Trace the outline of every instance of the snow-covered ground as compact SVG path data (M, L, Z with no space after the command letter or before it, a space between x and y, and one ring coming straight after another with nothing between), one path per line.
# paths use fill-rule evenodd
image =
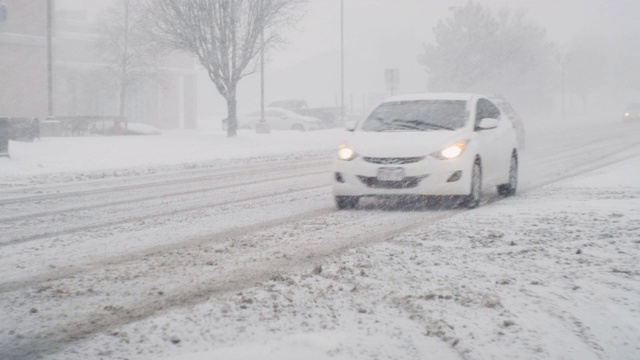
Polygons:
M634 359L640 358L640 272L638 268L640 235L640 157L573 179L569 179L516 197L491 204L388 239L380 243L355 249L323 259L312 271L281 275L241 291L213 298L195 306L174 310L162 315L114 329L66 349L51 359L116 358L145 359L490 359Z
M233 140L218 132L172 132L152 137L50 139L32 144L12 143L12 160L0 160L0 319L0 358L95 359L632 359L640 359L640 144L636 140L640 124L533 124L522 164L521 193L503 201L489 195L483 207L472 211L426 205L408 208L401 203L379 207L370 201L354 211L335 211L330 195L328 161L343 132L336 130L309 133L281 132L267 136L245 133Z

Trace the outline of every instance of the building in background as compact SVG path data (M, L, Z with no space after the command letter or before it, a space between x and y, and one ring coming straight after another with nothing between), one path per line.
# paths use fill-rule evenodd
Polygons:
M54 116L114 116L118 115L119 94L117 85L108 79L107 64L103 62L94 45L101 38L85 10L67 10L56 6L53 37ZM2 7L0 11L0 116L17 117L47 117L47 57L46 34L47 14L46 1L0 0ZM172 54L158 59L155 69L144 82L138 83L130 92L126 109L126 116L129 122L140 122L163 128L195 128L197 124L197 86L195 60L188 55Z
M0 117L30 117L34 116L43 117L47 115L47 64L46 41L46 1L40 1L0 0L3 15L0 19Z

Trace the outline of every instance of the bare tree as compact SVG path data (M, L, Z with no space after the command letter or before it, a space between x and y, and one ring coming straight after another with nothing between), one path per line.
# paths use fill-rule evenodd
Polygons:
M227 102L228 120L227 134L231 137L236 135L237 125L236 109L237 105L236 93L238 84L241 79L256 71L256 58L263 46L270 47L280 40L277 34L278 29L293 22L299 18L302 0L149 0L145 12L148 16L148 27L160 43L171 49L188 52L194 55L206 70L210 79ZM264 44L260 39L264 31Z
M129 90L134 86L142 82L155 72L155 62L154 57L158 54L158 50L148 38L148 32L144 30L141 18L141 8L138 2L130 0L116 0L113 6L107 10L101 16L98 27L101 36L95 46L109 65L109 76L116 81L119 92L119 121L115 121L116 130L120 127L120 123L123 119L126 123L125 112Z

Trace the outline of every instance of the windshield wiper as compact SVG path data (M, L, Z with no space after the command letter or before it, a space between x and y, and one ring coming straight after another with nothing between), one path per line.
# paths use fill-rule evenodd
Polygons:
M452 131L456 129L449 127L437 124L429 123L420 123L420 125L424 126L428 126L434 128L441 129L450 130Z
M421 120L412 120L394 119L391 124L398 127L406 129L425 130L424 128L426 127L438 129L442 129L454 131L455 129L445 126L437 124L429 123L422 122Z

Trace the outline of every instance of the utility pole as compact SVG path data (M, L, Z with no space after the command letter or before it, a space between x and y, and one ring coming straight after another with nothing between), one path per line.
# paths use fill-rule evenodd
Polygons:
M265 67L264 60L265 52L264 31L264 27L261 32L261 41L260 58L260 62L261 86L260 84L261 92L261 114L260 121L256 125L256 133L261 134L270 134L270 125L266 122L265 115Z
M566 56L563 56L562 63L562 120L565 121L566 111L566 94Z
M130 0L126 0L123 4L124 8L124 33L122 58L120 59L121 63L120 95L119 116L119 120L116 121L115 128L117 132L121 131L122 122L125 122L125 129L128 129L128 122L125 118L126 109L127 91L129 79L128 80L129 54L130 19Z
M262 29L261 36L261 53L260 57L261 69L261 121L264 122L265 120L265 77L264 54L264 29Z
M341 120L344 124L345 118L344 95L344 0L341 0Z
M54 5L53 0L47 0L47 61L48 83L48 113L47 111L49 117L53 116L54 111L53 102L53 46L52 42L53 22L53 9Z

